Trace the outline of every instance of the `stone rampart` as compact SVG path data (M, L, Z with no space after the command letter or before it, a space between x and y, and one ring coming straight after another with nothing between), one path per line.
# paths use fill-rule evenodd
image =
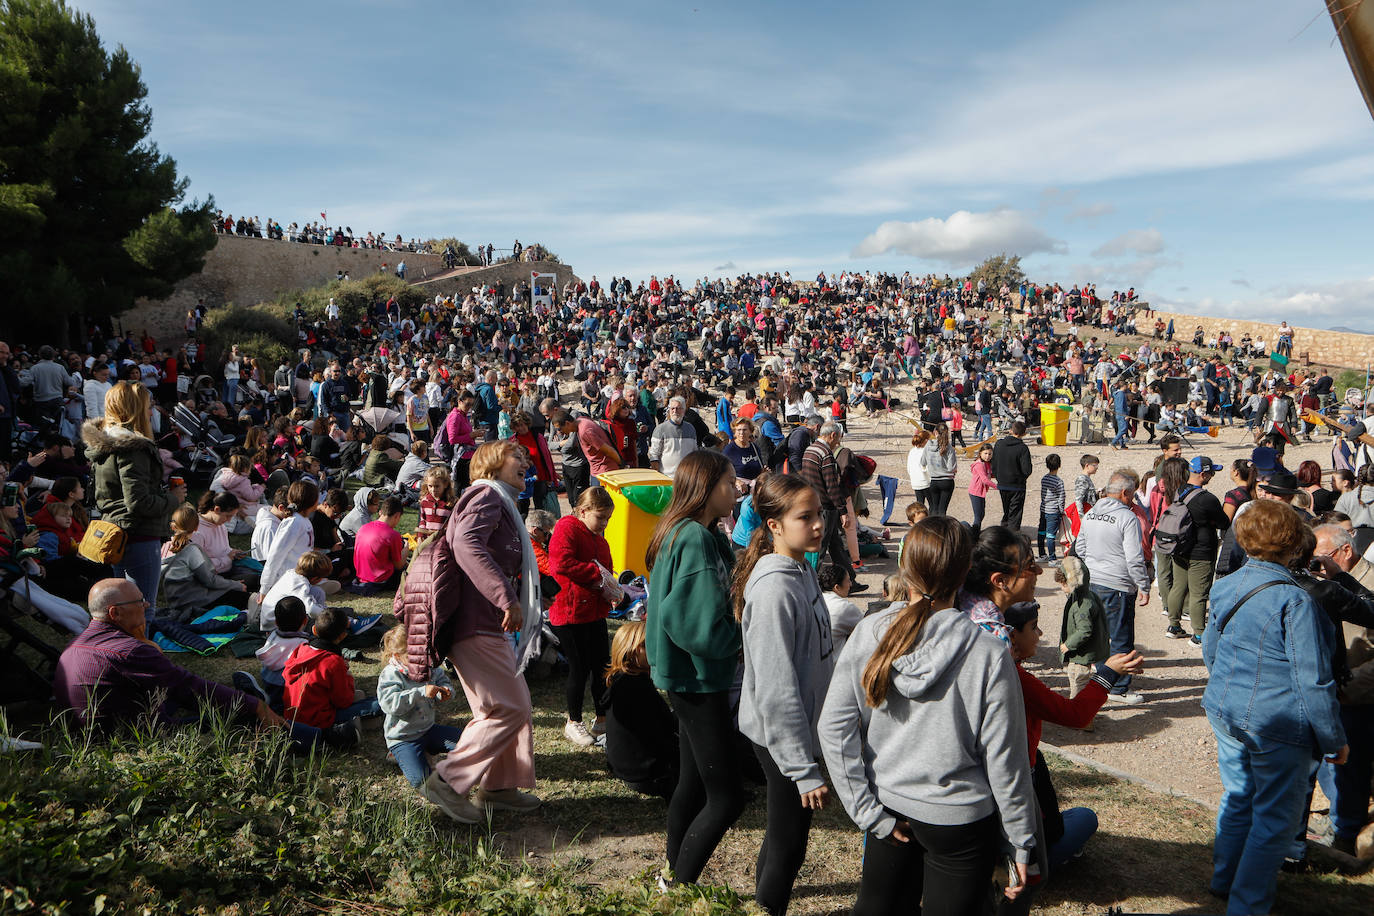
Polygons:
M157 339L178 340L183 337L186 312L202 297L211 308L227 303L251 305L286 292L318 286L335 278L340 270L346 272L355 280L379 271L384 263L389 271L404 259L408 278L413 280L441 273L444 269L440 255L316 245L226 235L218 237L217 245L208 253L203 271L181 281L169 298L159 301L142 300L120 319L124 328L139 332L146 327Z
M1293 364L1299 366L1305 365L1361 369L1374 364L1374 335L1315 329L1293 326ZM1174 320L1175 340L1191 342L1197 326L1202 325L1205 339L1212 340L1228 330L1237 343L1246 334L1263 340L1271 351L1278 340L1279 324L1241 319L1197 316L1159 311L1149 313L1138 311L1136 317L1137 332L1147 336L1152 334L1155 319Z

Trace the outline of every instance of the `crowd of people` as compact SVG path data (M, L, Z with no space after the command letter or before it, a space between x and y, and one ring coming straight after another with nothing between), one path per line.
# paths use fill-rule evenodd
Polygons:
M374 715L400 771L426 800L459 824L539 807L528 674L556 652L567 663L565 739L604 747L612 772L635 790L666 799L666 882L694 883L747 803L746 778L764 785L768 823L755 874L758 904L785 913L815 811L837 800L867 837L855 912L980 912L997 866L1008 865L1002 906L1023 912L1038 887L1081 852L1097 825L1088 809L1061 810L1039 743L1043 722L1087 728L1105 702L1141 706L1135 613L1157 594L1170 636L1192 641L1212 674L1202 705L1216 734L1223 787L1212 888L1236 915L1269 912L1280 865L1302 857L1314 781L1332 801L1332 847L1349 852L1368 817L1374 724L1369 631L1347 644L1337 624L1374 625L1374 569L1363 556L1374 528L1374 466L1363 460L1364 402L1351 400L1353 427L1333 440L1332 488L1314 461L1285 467L1285 446L1326 429L1312 418L1339 409L1328 373L1279 372L1222 348L1201 352L1170 341L1113 352L1105 336L1135 322L1134 290L1099 300L1094 289L846 272L799 283L786 274L715 280L573 280L543 300L524 283L476 288L410 309L382 300L358 324L297 312L303 349L275 366L241 350L161 352L94 328L83 350L0 348L0 445L5 463L0 562L40 611L78 635L62 655L54 687L59 703L97 731L126 724L156 691L168 725L199 702L280 729L301 745L356 746ZM879 609L865 616L850 599L885 546L902 481L881 474L848 433L861 414L881 436L911 422L909 524ZM617 508L598 480L622 468L655 468L673 482L642 564L616 569L604 533ZM1080 441L1160 445L1144 473L1085 455L1067 486L1058 453L1044 454L1039 480L1027 439L1042 404L1071 405ZM261 634L260 673L238 672L234 687L207 682L166 659L166 642L197 646L244 628ZM1035 583L1050 571L1066 597L1059 646L1071 696L1058 694L1023 667L1040 640ZM1239 418L1253 428L1254 453L1227 469L1182 447ZM351 651L381 642L384 663L375 698L358 691L346 663ZM348 595L393 595L395 625L341 608ZM471 712L463 727L439 722L435 706L452 699L457 683ZM970 462L969 524L951 515L960 461ZM1039 485L1037 528L1023 526L1028 490ZM1236 482L1222 501L1206 489L1219 471ZM884 503L882 523L865 524L873 488ZM1002 514L994 525L986 503L995 490ZM231 548L229 535L251 535L248 551Z

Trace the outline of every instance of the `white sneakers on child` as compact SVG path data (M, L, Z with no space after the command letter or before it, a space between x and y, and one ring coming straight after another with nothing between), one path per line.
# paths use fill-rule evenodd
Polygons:
M590 747L596 742L593 735L586 727L583 722L570 720L565 723L564 733L565 738L581 747Z

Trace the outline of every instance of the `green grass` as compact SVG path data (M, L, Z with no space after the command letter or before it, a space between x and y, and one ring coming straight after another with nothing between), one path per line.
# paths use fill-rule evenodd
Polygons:
M563 739L562 681L548 678L532 683L538 788L545 806L528 815L501 814L479 828L457 828L417 796L386 756L378 719L366 723L364 746L355 752L308 759L291 755L280 733L233 729L212 718L202 728L153 735L144 730L104 745L44 724L24 732L48 745L37 754L5 758L0 771L0 912L372 914L401 912L571 914L669 913L728 914L752 911L753 865L765 825L761 791L726 838L702 877L709 885L658 895L653 882L664 856L665 804L631 791L608 772L601 750L576 747ZM1082 858L1054 876L1036 904L1041 911L1086 916L1116 905L1129 912L1218 912L1219 904L1207 895L1213 815L1209 809L1051 757L1062 805L1096 809L1102 826ZM836 804L818 813L790 913L844 913L852 906L860 873L861 837L842 810ZM1332 875L1281 876L1279 908L1290 915L1365 912L1374 893L1374 878ZM256 661L178 655L176 660L202 675L225 683L235 669L256 670ZM350 666L360 687L372 692L381 662L375 651ZM344 598L357 612L390 614L390 598ZM461 694L441 708L441 721L462 721L467 715Z

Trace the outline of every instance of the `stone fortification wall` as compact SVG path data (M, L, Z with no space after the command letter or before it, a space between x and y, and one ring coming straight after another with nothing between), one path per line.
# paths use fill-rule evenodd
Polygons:
M251 305L291 290L310 288L334 279L340 269L356 280L381 269L384 262L391 271L403 259L407 266L407 277L413 280L441 273L444 269L439 255L315 245L235 236L219 236L217 246L208 253L203 271L181 281L169 298L159 301L143 300L121 317L123 327L138 332L147 327L157 339L180 340L184 335L184 317L201 297L212 307L228 303Z
M1374 364L1374 335L1314 329L1293 326L1293 364L1299 366L1306 365L1361 369ZM1206 339L1213 339L1227 330L1237 342L1247 332L1252 338L1262 338L1271 351L1278 339L1278 324L1230 318L1205 317L1158 311L1147 318L1143 310L1136 315L1137 330L1142 334L1151 335L1155 317L1174 321L1176 340L1191 341L1196 327L1201 324Z

